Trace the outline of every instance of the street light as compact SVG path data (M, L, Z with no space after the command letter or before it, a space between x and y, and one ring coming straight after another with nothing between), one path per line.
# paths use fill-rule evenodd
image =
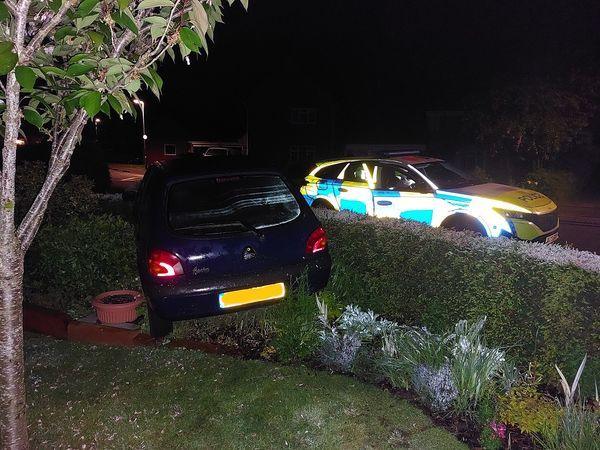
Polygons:
M144 161L144 165L146 162L146 142L148 137L146 133L145 120L145 105L144 101L137 98L133 100L134 104L140 106L142 117L142 123L143 133L142 137L143 141Z
M94 120L94 124L96 137L96 141L98 138L98 125L101 123L101 119L97 117Z

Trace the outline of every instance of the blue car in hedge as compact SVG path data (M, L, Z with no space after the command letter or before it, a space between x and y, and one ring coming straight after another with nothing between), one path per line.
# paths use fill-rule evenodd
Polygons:
M253 164L248 157L218 157L204 158L190 157L152 166L146 173L139 189L136 205L137 227L137 263L143 289L148 301L148 314L151 334L157 338L171 332L173 321L222 314L272 303L283 299L291 284L302 275L306 276L309 289L317 292L327 284L330 273L331 261L327 246L327 238L321 224L303 198L279 172Z

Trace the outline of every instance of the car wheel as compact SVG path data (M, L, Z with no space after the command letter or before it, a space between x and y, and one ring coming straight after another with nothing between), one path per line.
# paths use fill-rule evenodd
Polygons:
M154 338L161 338L166 336L173 331L173 322L162 318L147 304L148 320L149 321L150 335Z
M445 228L451 229L457 231L469 231L480 236L487 237L487 233L483 225L476 219L469 216L461 217L462 213L460 216L453 216L447 219L442 225Z
M324 209L331 210L335 209L327 202L322 200L317 200L312 204L312 208L317 209Z

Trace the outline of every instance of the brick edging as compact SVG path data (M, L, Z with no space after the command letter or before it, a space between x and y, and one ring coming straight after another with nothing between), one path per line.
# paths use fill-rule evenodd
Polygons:
M82 322L71 318L68 314L33 304L23 303L23 325L25 330L63 340L93 344L123 347L144 347L161 345L162 340L153 338L149 335L139 330L130 330L86 322ZM174 339L168 342L168 346L176 348L184 348L202 351L206 353L236 356L241 356L241 352L235 348L207 342L182 339Z

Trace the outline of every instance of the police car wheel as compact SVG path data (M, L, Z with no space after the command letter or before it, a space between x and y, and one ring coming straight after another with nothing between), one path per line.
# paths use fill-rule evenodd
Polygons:
M482 236L487 236L485 229L481 223L478 220L468 216L464 217L455 217L457 216L448 218L442 225L443 227L457 231L469 231L475 234Z
M327 209L331 210L333 209L330 204L329 204L325 201L320 200L316 200L312 205L312 208L317 209Z

